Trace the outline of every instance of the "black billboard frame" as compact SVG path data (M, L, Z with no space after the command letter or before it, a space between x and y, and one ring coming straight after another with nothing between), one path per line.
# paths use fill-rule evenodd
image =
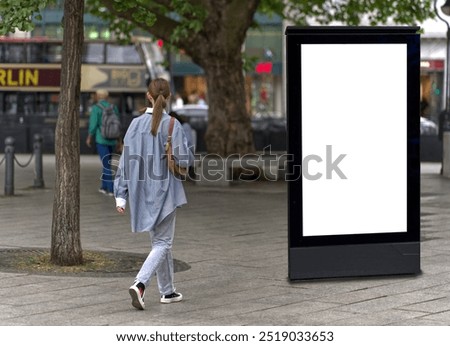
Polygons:
M286 54L288 145L288 154L291 159L288 170L293 173L297 167L301 167L302 153L302 144L301 137L302 131L301 66L301 45L318 43L327 44L380 44L399 43L407 45L407 208L407 230L403 233L384 233L316 236L303 237L302 215L303 211L302 190L302 179L289 180L288 195L288 241L289 245L288 262L289 279L294 280L362 276L409 274L420 274L420 115L419 111L420 93L420 42L419 27L354 27L338 26L336 27L286 27Z

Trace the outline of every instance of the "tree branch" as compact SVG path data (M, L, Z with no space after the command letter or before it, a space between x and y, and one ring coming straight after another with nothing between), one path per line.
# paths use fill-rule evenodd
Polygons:
M119 18L128 21L138 27L167 42L172 42L173 33L182 26L182 21L189 22L190 19L195 20L199 19L195 17L196 13L187 12L181 15L174 6L172 0L158 0L148 1L145 6L140 2L136 2L134 7L121 11L115 8L115 1L111 0L99 0L102 5L108 9L109 14L113 17ZM192 48L193 44L198 37L198 32L192 30L175 44L177 47L183 49L187 52L192 52ZM149 25L144 22L138 21L134 18L136 11L141 11L155 17L156 21L154 25ZM189 5L195 4L204 8L205 0L189 1ZM179 16L180 20L177 20L175 16Z

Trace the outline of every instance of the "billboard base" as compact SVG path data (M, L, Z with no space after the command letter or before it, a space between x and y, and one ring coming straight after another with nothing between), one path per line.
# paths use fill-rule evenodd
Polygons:
M421 272L420 267L420 242L406 242L403 243L356 244L327 246L318 246L291 248L289 252L289 280L299 280L329 278L405 274L418 274Z

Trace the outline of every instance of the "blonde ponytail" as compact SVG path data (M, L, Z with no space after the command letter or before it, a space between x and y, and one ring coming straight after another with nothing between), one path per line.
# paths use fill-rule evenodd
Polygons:
M153 111L151 127L150 133L154 136L156 136L162 117L163 111L167 107L167 102L170 96L170 90L169 83L165 80L161 78L158 78L151 81L148 88L148 93L151 97L153 101Z
M151 128L151 135L156 136L159 126L160 122L162 118L163 111L166 106L166 102L163 96L159 95L156 99L156 100L153 106L153 112Z

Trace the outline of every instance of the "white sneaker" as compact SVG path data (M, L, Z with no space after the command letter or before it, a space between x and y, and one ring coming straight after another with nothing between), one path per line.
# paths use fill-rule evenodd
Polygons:
M143 310L145 309L144 297L145 293L145 289L143 289L137 286L138 282L135 282L129 289L129 293L132 299L132 306L136 308L136 309Z
M181 293L173 292L173 293L169 295L165 295L161 296L160 302L166 304L182 301L183 297Z

